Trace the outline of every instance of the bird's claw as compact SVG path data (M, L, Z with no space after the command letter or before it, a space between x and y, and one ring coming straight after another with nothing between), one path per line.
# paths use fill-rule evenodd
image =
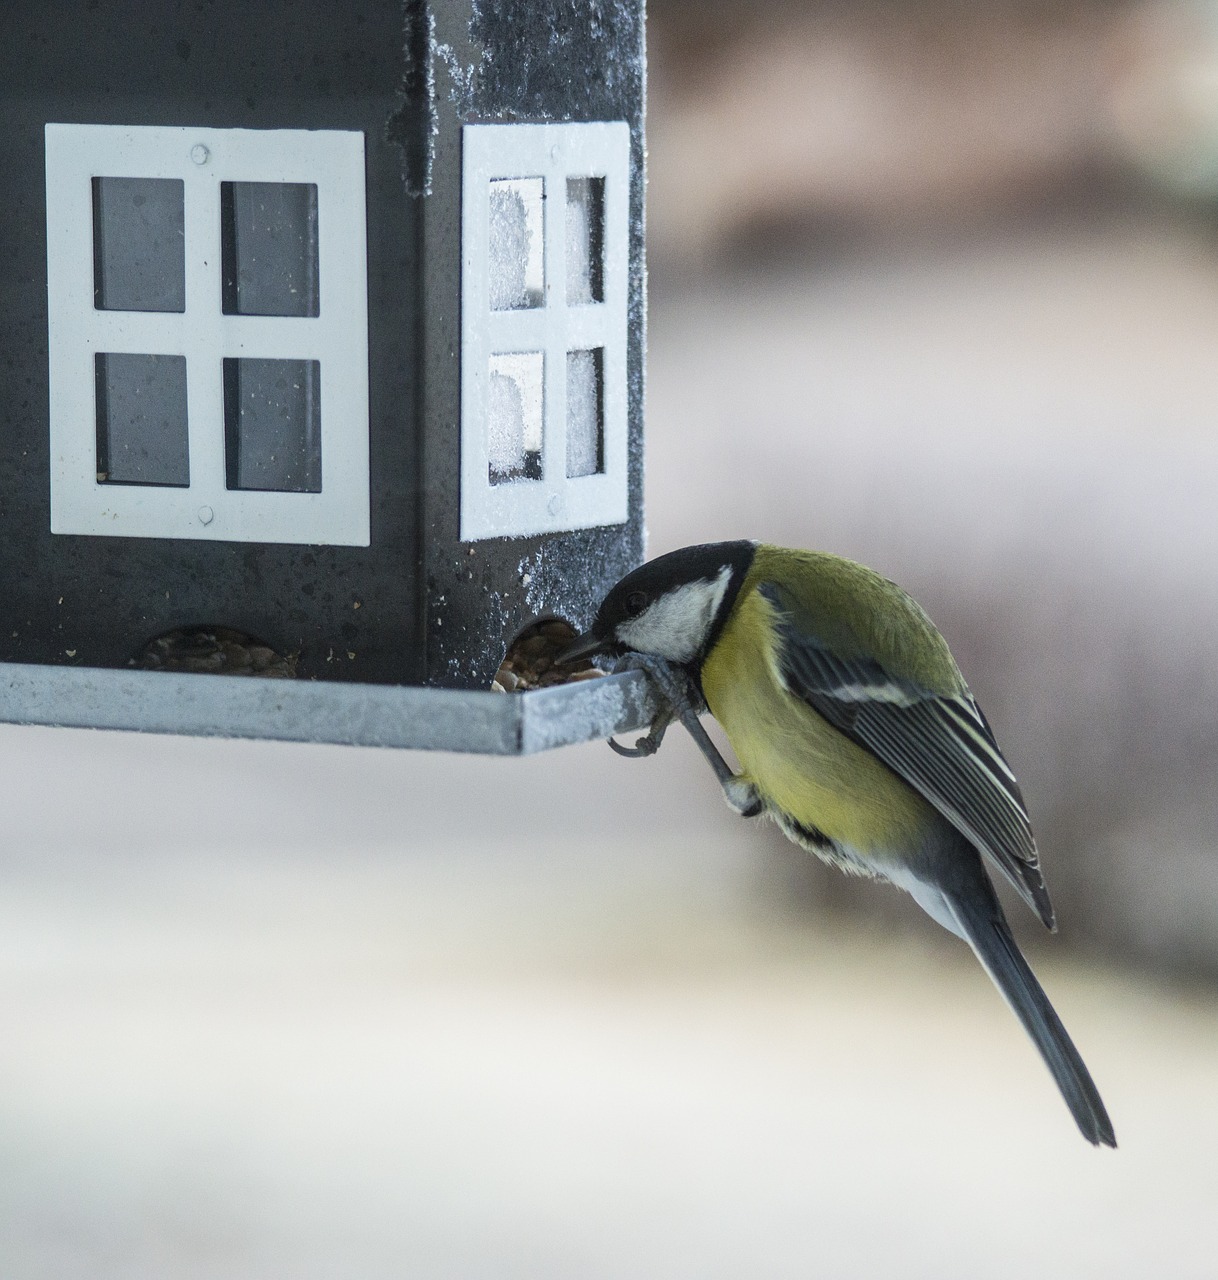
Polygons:
M660 694L661 705L646 735L636 740L633 747L624 746L611 737L608 741L611 748L619 755L629 758L646 758L655 754L659 749L667 729L676 717L676 713L665 695Z
M612 737L607 740L609 745L613 751L623 757L632 758L645 758L655 754L659 747L661 738L649 732L646 736L637 739L634 747L628 747L619 743Z

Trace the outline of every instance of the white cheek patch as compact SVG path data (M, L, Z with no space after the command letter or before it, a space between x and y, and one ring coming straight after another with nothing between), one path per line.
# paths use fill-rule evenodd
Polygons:
M661 596L640 615L619 625L617 629L618 639L628 647L639 652L654 654L674 662L691 662L703 648L726 592L731 576L731 567L724 567L714 580L687 583Z

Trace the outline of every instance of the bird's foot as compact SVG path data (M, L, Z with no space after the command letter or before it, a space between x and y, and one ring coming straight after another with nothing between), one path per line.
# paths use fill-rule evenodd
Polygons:
M629 758L645 758L655 754L659 749L667 729L690 705L688 677L663 660L649 655L631 653L620 658L612 669L614 674L632 670L642 670L651 678L659 694L659 707L646 735L636 740L634 747L626 747L611 738L607 742L617 754Z
M614 673L631 670L642 670L650 677L660 694L661 706L646 736L636 741L634 748L624 747L609 738L609 745L620 755L637 758L653 755L658 749L668 726L675 720L681 721L716 774L729 807L743 817L754 817L762 812L763 804L755 786L732 771L700 723L699 716L708 709L702 694L686 670L654 655L628 652L615 664Z
M723 783L723 793L729 807L742 818L750 818L758 816L762 813L764 807L760 794L754 784L740 775L735 775Z
M684 668L652 654L629 652L618 659L612 670L616 674L632 670L640 670L648 675L670 708L666 723L678 718L683 720L686 715L698 716L708 710L700 691L688 673Z

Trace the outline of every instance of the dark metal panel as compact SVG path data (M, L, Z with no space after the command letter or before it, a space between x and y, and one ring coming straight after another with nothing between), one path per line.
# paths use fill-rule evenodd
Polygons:
M44 0L7 0L0 52L0 496L0 660L119 667L155 633L200 623L226 625L261 637L282 651L301 649L300 672L338 680L411 681L423 678L419 531L418 270L419 203L406 192L401 151L389 128L414 129L428 109L423 99L402 100L406 35L402 5L391 0L219 0L65 0L49 9ZM372 492L370 549L69 537L49 533L46 287L43 128L46 122L353 129L364 132L367 156Z
M643 190L643 9L635 0L545 0L516 4L476 1L435 7L424 69L413 74L434 86L435 127L424 165L432 193L425 202L424 251L426 431L424 513L428 623L427 678L439 684L468 688L487 682L498 666L508 639L534 618L555 614L583 627L608 586L642 559L642 444L644 323ZM630 522L572 533L461 544L458 533L460 325L460 222L453 212L459 207L462 124L494 121L588 121L626 120L632 135L629 337Z

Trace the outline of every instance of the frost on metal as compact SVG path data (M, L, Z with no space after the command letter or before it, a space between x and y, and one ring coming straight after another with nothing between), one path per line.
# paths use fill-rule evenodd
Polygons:
M430 197L422 203L427 440L423 458L427 679L456 688L487 687L512 637L540 617L559 616L583 628L606 590L642 557L643 274L644 6L636 0L433 0L425 55L432 79L428 104L438 125L430 149ZM460 191L466 144L473 127L602 125L619 121L626 136L626 206L621 228L625 265L616 280L608 273L603 252L614 193L591 168L547 172L550 162L496 171L482 211L475 213ZM516 339L472 352L462 327L470 308L451 299L464 282L453 266L453 253L474 221L487 240L484 276L486 329L517 329ZM624 289L622 376L598 337L581 332L551 346L535 334L550 297L570 313L602 310L606 289ZM578 488L619 485L618 508L610 515L579 514ZM464 522L463 502L473 489L491 513L480 534ZM468 421L467 374L482 383L477 435ZM540 212L529 179L546 178ZM531 489L545 499L525 511ZM536 385L540 363L540 439ZM459 463L459 483L450 478L453 460Z
M501 352L490 357L486 428L489 484L494 485L524 481L541 482L544 405L544 352Z
M385 139L401 151L403 187L410 197L431 196L435 145L439 124L436 108L434 68L435 16L427 0L405 0L402 7L402 33L403 69L400 87L395 96L395 109L385 123Z
M545 282L544 259L544 184L542 179L530 177L492 180L489 185L489 306L492 311L528 309L542 306Z
M654 689L642 673L633 672L521 694L444 690L407 686L371 686L350 682L296 681L247 676L203 675L0 663L0 721L9 723L310 742L507 755L521 755L630 732L651 722L656 712Z
M568 479L603 474L605 453L604 440L603 350L599 348L584 350L575 350L567 352L566 459L566 472Z
M629 515L628 304L629 279L630 131L624 120L597 123L465 125L462 152L461 537L463 541L542 534L625 523Z
M628 0L539 0L516 9L493 0L473 0L469 29L471 41L482 50L475 89L480 100L511 104L516 114L533 117L549 115L548 105L562 95L568 118L597 118L596 111L605 97L642 99L643 61L643 7ZM595 66L596 75L586 75L586 68Z
M436 41L433 28L432 51L433 66L437 63L444 69L448 82L446 97L449 103L461 113L470 111L473 89L478 71L478 63L462 63L452 43Z

